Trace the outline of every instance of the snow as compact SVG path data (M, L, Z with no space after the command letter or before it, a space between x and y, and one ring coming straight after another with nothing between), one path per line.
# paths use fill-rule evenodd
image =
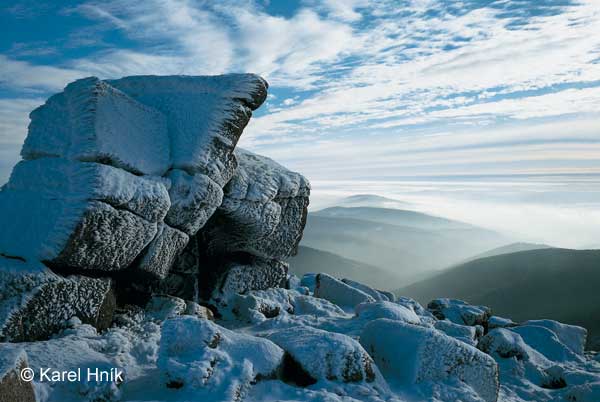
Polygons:
M496 316L491 316L488 322L488 327L490 330L496 328L500 328L509 327L517 325L516 323L511 320L512 319Z
M43 105L32 112L28 135L21 153L25 159L35 159L47 156L59 157L82 161L110 161L111 165L121 167L132 172L154 175L161 175L166 172L170 164L170 154L169 135L165 116L157 110L140 103L95 77L90 77L78 80L68 85L63 92L53 96Z
M268 340L234 332L222 327L208 320L187 316L166 321L163 325L158 362L158 366L164 378L164 384L172 388L184 387L198 389L197 398L202 400L203 396L225 401L241 399L255 380L262 378L271 378L282 363L284 351Z
M512 328L510 330L518 334L519 334L525 343L541 353L543 355L550 360L554 362L583 361L582 356L578 355L561 342L556 333L542 326L530 325L525 325Z
M580 355L583 354L587 336L587 329L573 325L564 324L557 321L546 319L542 320L530 320L521 324L524 326L539 326L544 327L552 331L565 346L569 347L574 352Z
M250 74L230 74L221 76L135 76L114 80L107 80L108 84L120 90L139 102L158 110L165 116L170 143L171 167L195 173L200 172L210 177L222 186L229 180L233 167L229 157L220 155L220 149L232 151L241 132L251 115L251 111L259 106L266 96L266 82L260 77Z
M485 401L496 401L498 389L498 370L497 365L491 357L468 345L447 336L433 329L382 318L370 322L364 329L360 337L360 342L373 358L387 380L400 385L410 385L428 381L442 381L455 378L469 386Z
M408 323L420 325L421 324L421 320L413 310L404 306L387 301L381 301L377 302L367 302L358 304L355 308L356 315L360 318L366 320L373 320L379 318L385 318L407 322Z
M302 369L307 377L305 385L318 382L338 381L344 383L360 383L364 386L372 389L372 393L376 395L385 395L389 393L385 382L375 366L372 359L357 341L345 335L304 326L296 326L269 333L265 336L282 348ZM291 379L298 381L299 375L296 373Z
M315 297L326 299L341 307L352 308L358 304L365 302L374 302L375 300L366 293L347 284L327 274L321 273L316 276L316 284L314 293Z
M483 327L466 326L464 325L456 324L448 320L440 320L435 322L434 327L438 330L444 333L449 336L466 343L472 346L476 346L479 337L483 335Z
M357 289L369 295L376 301L390 301L390 299L378 291L368 286L352 280L345 278L341 280L348 285Z
M168 194L165 185L160 181L133 175L123 170L95 163L71 161L58 158L43 158L18 163L13 170L10 181L5 185L0 193L0 208L3 212L3 229L0 233L0 253L35 260L51 260L57 257L65 248L69 239L83 220L86 212L95 205L103 204L102 209L120 208L117 212L131 212L137 219L149 224L164 218L170 205ZM110 234L103 241L108 243L115 234Z
M239 162L234 175L224 188L223 202L216 211L214 220L203 229L209 250L216 253L229 253L244 252L269 259L285 259L294 253L301 238L306 218L310 187L308 181L300 174L287 169L268 158L237 148L235 154Z
M433 300L429 303L427 308L439 319L447 319L455 323L463 325L485 325L491 315L491 311L488 307L482 306L476 306L470 305L464 301L460 300L443 298Z
M104 401L161 401L165 402L230 401L238 396L244 401L382 402L459 400L477 402L495 400L497 364L500 378L500 400L513 402L573 400L596 401L600 382L600 362L575 354L550 329L537 325L493 329L479 340L478 350L457 339L477 333L477 327L433 319L413 301L403 297L396 303L382 301L359 304L356 309L346 307L347 312L329 301L289 289L275 288L232 296L226 308L218 310L223 315L216 323L197 316L195 312L200 306L173 297L155 296L144 309L136 308L120 312L113 327L102 333L76 319L69 319L63 331L48 341L16 344L0 343L0 357L19 349L26 350L33 368L46 366L62 369L77 367L119 368L124 370L126 382L53 384L33 382L41 402ZM52 275L46 268L4 258L3 277L30 271L31 281L23 281L23 288L35 287L37 275ZM399 320L376 318L381 314L394 314L400 311ZM416 316L423 323L416 325L401 319ZM2 289L0 295L15 296L19 291ZM311 385L296 385L308 379ZM565 388L550 389L560 385L563 380ZM444 332L453 333L457 338L448 337Z

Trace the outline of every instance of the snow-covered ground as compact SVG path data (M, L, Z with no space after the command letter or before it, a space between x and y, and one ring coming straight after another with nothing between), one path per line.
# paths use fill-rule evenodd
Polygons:
M146 308L132 307L121 310L113 327L100 334L92 327L73 318L59 335L42 342L0 344L2 373L10 369L10 356L15 356L15 365L22 363L25 351L28 367L67 370L79 368L122 369L124 379L104 382L86 381L50 383L36 378L34 385L38 401L424 401L600 401L600 362L597 355L582 350L585 339L585 329L547 320L529 321L520 325L491 316L488 309L445 299L433 303L430 311L409 298L390 300L391 296L350 281L342 282L322 274L305 277L303 281L291 277L291 289L276 288L239 295L233 294L218 306L219 318L212 322L206 309L173 297L155 297ZM344 301L340 307L329 300ZM359 303L353 306L348 303L353 300Z

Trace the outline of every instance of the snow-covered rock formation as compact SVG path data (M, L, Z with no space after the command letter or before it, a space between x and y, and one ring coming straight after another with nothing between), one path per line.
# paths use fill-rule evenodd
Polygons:
M600 400L600 357L583 350L587 333L583 328L544 319L518 323L493 315L489 308L451 299L435 299L425 308L412 299L377 290L351 279L316 273L300 278L288 275L285 259L296 251L306 220L310 189L307 179L267 158L234 148L252 113L266 98L267 82L249 73L212 77L128 77L117 80L82 79L71 84L33 112L21 160L0 192L0 402L143 401L370 401L590 401ZM59 372L97 370L120 375L71 381L48 381L39 373L46 369ZM34 371L33 382L22 381L19 374L28 366Z

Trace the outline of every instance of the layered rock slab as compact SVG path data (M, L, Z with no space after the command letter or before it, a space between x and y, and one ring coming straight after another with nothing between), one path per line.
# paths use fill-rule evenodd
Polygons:
M23 161L16 165L9 180L0 193L0 208L3 213L3 230L0 234L0 253L25 259L43 261L80 270L117 271L128 267L154 237L157 232L157 224L165 215L170 205L167 189L160 181L137 176L120 169L98 163L74 161L58 158L43 158L29 161Z

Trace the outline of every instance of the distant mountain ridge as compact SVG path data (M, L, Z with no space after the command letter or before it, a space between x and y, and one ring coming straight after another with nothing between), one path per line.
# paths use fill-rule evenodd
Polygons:
M406 284L421 279L429 272L441 269L463 261L467 258L482 251L508 243L507 239L495 232L464 223L412 211L369 207L333 207L309 213L301 245L330 252L365 264L376 266L401 279Z
M537 317L549 318L568 323L584 326L590 330L589 345L600 346L600 250L579 250L549 248L524 251L481 258L456 266L430 278L397 290L397 294L412 297L423 303L428 303L432 298L445 297L462 299L472 304L483 304L491 307L496 314L521 321Z
M288 259L289 267L289 272L300 277L307 273L316 273L323 272L339 278L350 278L367 284L376 288L387 290L393 289L395 284L401 283L400 279L396 276L378 267L342 257L333 253L304 246L300 246L297 255Z

